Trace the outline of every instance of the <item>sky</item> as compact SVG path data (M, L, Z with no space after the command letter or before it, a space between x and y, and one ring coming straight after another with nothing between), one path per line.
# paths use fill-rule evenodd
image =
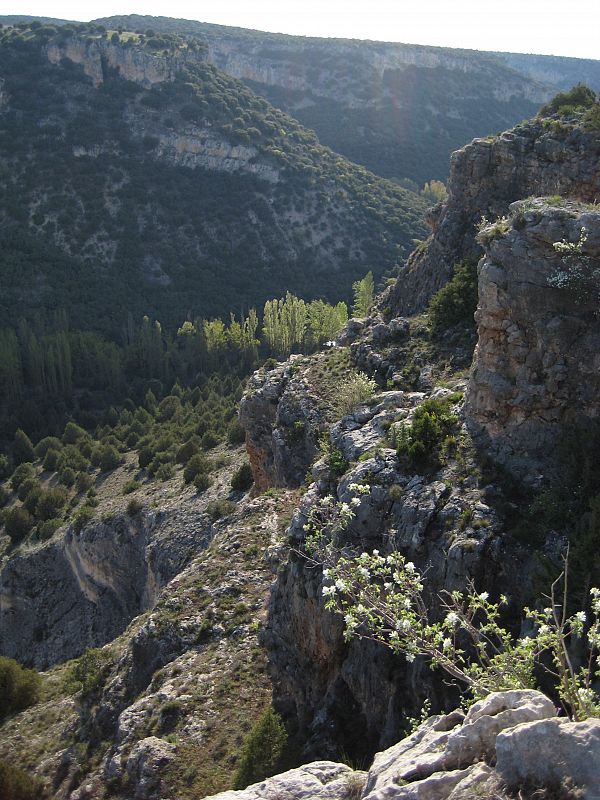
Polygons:
M195 0L70 0L0 0L0 14L24 14L87 21L98 17L131 13L168 16L289 34L378 40L476 49L572 56L600 59L600 0Z

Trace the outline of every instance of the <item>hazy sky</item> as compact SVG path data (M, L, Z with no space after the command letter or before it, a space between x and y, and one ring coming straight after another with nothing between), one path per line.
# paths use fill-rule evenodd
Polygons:
M600 0L276 0L142 0L0 0L0 14L27 14L87 21L102 16L133 13L179 17L236 26L303 35L371 39L478 49L565 55L600 59Z

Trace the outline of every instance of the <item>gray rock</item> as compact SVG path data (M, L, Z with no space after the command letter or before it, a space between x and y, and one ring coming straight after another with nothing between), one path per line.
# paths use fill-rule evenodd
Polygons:
M126 769L129 780L136 787L131 800L158 800L162 795L162 776L166 768L175 756L176 747L156 737L148 737L137 742L128 757Z
M559 785L568 778L575 785L584 789L584 800L600 800L600 720L594 719L573 723L554 718L522 725L500 733L496 739L497 771L511 789L516 789L525 782L539 787Z

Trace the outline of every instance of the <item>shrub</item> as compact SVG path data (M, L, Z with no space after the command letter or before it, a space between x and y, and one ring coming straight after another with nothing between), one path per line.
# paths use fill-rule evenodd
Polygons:
M42 466L45 470L53 472L57 469L58 461L60 456L60 452L55 449L51 448L47 450L47 451L44 457Z
M24 481L35 477L35 470L31 463L23 463L16 468L11 478L10 484L13 491L17 492L20 486Z
M208 470L208 463L205 457L201 454L196 454L189 460L184 469L183 474L184 482L187 484L193 482L197 475L206 473Z
M41 690L41 679L37 672L23 667L12 659L0 655L0 722L9 715L25 709L38 702Z
M455 265L452 277L448 283L432 296L429 304L428 315L431 328L434 333L439 333L459 323L474 325L474 316L477 306L478 298L477 275L477 262L473 260L465 260Z
M0 800L38 800L42 795L42 785L37 779L33 778L21 769L0 761Z
M78 425L71 421L66 424L62 438L63 443L68 444L75 444L82 438L86 436L86 431Z
M339 416L344 416L348 414L358 405L366 402L372 398L376 389L376 385L374 381L369 379L367 375L361 372L355 372L350 375L339 383L337 387L337 399L334 405L334 409Z
M238 468L232 477L231 482L231 487L236 491L247 491L253 484L253 479L252 470L250 465L247 461Z
M280 717L271 707L267 707L250 731L243 745L241 757L233 778L233 789L242 789L275 774L287 741L287 733Z
M154 457L154 452L153 448L149 445L145 445L138 451L138 464L140 469L144 469L149 466L152 461Z
M66 467L60 472L59 477L59 481L65 486L69 488L73 486L75 482L76 472L70 467Z
M42 491L37 501L35 509L35 515L38 520L45 521L51 520L57 517L60 511L65 505L67 498L67 493L64 489L56 488Z
M62 449L62 442L56 437L50 437L52 436L44 438L37 443L34 449L36 457L43 460L50 449L56 450L58 451Z
M73 519L73 528L78 533L94 518L94 512L93 508L86 504L78 510Z
M212 485L212 479L208 475L204 473L200 473L193 479L193 484L199 494L205 491Z
M9 494L7 490L4 487L0 485L0 508L2 508L8 502Z
M94 479L91 475L86 472L81 471L76 475L75 486L77 493L85 493L92 487L94 483Z
M191 457L199 451L200 447L200 441L197 436L193 436L178 449L176 456L176 462L182 465L187 464Z
M567 115L576 110L588 108L592 107L596 101L596 96L593 90L583 84L579 83L568 91L558 93L546 104L540 108L539 116L545 116L554 114Z
M103 684L106 674L108 663L110 656L100 648L90 648L72 664L67 672L66 682L68 689L75 691L81 691L84 696L88 696L97 692Z
M45 541L51 538L62 523L61 519L56 518L47 520L38 524L36 530L37 535L40 540Z
M101 450L99 462L99 467L102 472L108 472L117 468L122 462L121 456L113 445L104 445Z
M229 425L227 429L227 439L228 443L232 445L236 445L241 444L245 442L245 430L238 422L234 420Z
M5 531L13 543L18 543L26 537L32 529L34 522L33 518L29 512L23 507L14 507L4 512L4 521Z
M397 454L404 466L414 470L436 469L440 464L440 454L445 441L455 428L457 421L456 416L451 413L448 401L444 400L424 400L415 411L410 425L403 424L397 429L396 438Z
M212 431L208 431L201 437L201 445L204 450L212 449L218 445L220 440L218 436Z
M60 454L58 461L58 470L61 471L68 467L77 472L86 470L90 466L90 462L80 451L75 445L66 445Z
M125 495L129 494L139 489L142 485L139 481L135 480L131 480L125 484L122 490L122 494Z
M128 501L126 509L127 513L130 517L135 516L141 512L143 508L143 504L141 500L137 498L132 498Z
M23 502L30 493L35 489L39 487L38 481L36 477L30 477L23 481L18 488L17 493L17 497Z
M35 452L31 441L27 435L22 429L18 429L15 434L13 445L13 457L16 464L18 465L23 463L35 461Z
M172 478L174 473L174 469L172 464L168 463L164 463L159 466L155 473L156 479L164 482Z
M211 519L214 521L229 515L235 510L236 506L234 502L224 499L217 499L209 503L206 510Z

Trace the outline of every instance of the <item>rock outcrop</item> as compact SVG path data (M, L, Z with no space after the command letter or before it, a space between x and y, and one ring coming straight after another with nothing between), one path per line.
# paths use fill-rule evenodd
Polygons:
M9 558L0 572L0 652L21 662L44 668L79 655L87 648L105 644L122 632L131 619L153 606L160 591L189 561L191 556L207 546L211 538L212 523L205 514L173 510L169 512L149 512L131 517L123 513L106 522L93 522L77 533L71 526L63 538Z
M242 791L222 793L206 800L265 800L277 796L293 797L299 800L426 800L470 800L475 797L487 797L508 800L509 793L527 787L531 792L571 787L582 800L597 800L600 796L600 720L573 723L554 718L555 710L551 701L537 691L521 690L493 694L473 705L466 715L459 711L430 718L411 735L387 750L377 754L368 773L350 771L345 765L328 762L317 762L253 785Z
M486 251L479 268L478 340L471 373L467 405L467 418L474 432L485 434L485 447L490 447L499 460L531 476L538 470L552 469L556 437L568 427L600 416L600 212L594 207L567 202L558 204L529 200L512 204L508 218L483 230L480 237ZM570 254L559 251L561 242L571 243L577 249Z
M298 487L304 482L307 472L318 452L318 440L324 426L325 416L318 399L311 391L299 368L303 360L301 356L292 356L289 360L270 369L264 367L252 375L240 405L240 422L246 430L246 447L252 469L255 492L261 492L270 487Z
M433 208L428 219L433 232L427 243L412 254L392 290L384 295L381 305L391 304L394 313L407 314L423 311L432 295L448 281L455 263L466 258L479 258L482 251L476 241L477 227L483 216L491 221L508 213L509 203L532 196L559 195L585 202L600 201L600 139L595 131L586 131L579 125L573 122L555 124L548 120L535 120L520 125L494 138L478 139L452 154L447 200Z

